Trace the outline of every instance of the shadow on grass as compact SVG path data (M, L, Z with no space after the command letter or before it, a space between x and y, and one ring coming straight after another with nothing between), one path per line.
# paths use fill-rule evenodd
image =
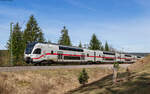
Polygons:
M125 73L118 74L118 80L117 84L114 85L112 81L112 76L113 76L112 74L104 77L99 80L96 81L92 83L85 85L87 86L82 86L73 90L67 92L66 94L72 94L76 93L76 94L80 93L85 94L150 94L150 74L148 73L144 73L140 75L136 76L134 74L136 73L131 73L129 80L126 79L128 74L129 73L123 72Z

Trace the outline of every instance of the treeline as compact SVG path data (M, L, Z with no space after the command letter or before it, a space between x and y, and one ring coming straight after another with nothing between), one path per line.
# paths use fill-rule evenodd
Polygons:
M21 28L18 22L17 23L13 25L12 32L10 35L7 45L9 53L10 55L12 51L12 56L13 64L16 65L22 65L23 63L24 50L25 50L27 44L33 42L47 42L51 43L51 41L49 40L45 40L44 35L44 33L43 33L41 28L39 27L37 22L34 16L32 15L31 15L28 21L24 30L21 30ZM81 40L78 46L82 48L85 47L83 48L88 48L92 50L98 50L109 51L113 51L115 50L111 47L110 47L108 43L106 41L105 45L102 45L102 43L97 37L95 34L93 34L90 41L89 45L82 45ZM61 35L59 41L58 39L58 44L70 46L74 45L71 42L71 40L69 36L68 31L65 26L64 26L62 30L61 31Z
M95 50L110 51L115 51L115 49L111 46L110 46L106 40L105 45L102 45L102 43L97 37L94 33L92 36L89 44L84 44L83 46L80 40L80 42L78 46L78 47L92 49L90 50ZM72 46L72 44L70 38L68 34L68 31L64 25L63 30L61 30L61 36L58 42L58 44L70 46Z
M23 61L24 52L27 44L31 42L45 42L44 35L40 27L39 27L37 22L33 15L31 15L28 21L24 30L22 31L20 26L18 22L17 23L13 25L12 34L11 32L10 37L7 44L8 50L10 55L11 53L12 51L12 57L11 57L13 61L13 65L22 65Z

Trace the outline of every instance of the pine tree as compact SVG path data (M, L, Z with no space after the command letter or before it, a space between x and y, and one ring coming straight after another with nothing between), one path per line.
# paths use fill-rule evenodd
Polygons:
M101 51L104 51L104 47L102 45L101 47Z
M45 41L44 36L42 31L38 25L37 21L36 20L33 15L31 15L28 22L27 21L26 27L24 31L23 38L24 38L25 46L27 46L25 45L31 42L44 42Z
M45 42L45 41L43 34L44 35L41 31L42 31L41 28L39 34L38 32L38 37L37 41L40 42Z
M88 74L85 69L83 69L78 78L80 84L81 84L85 85L88 81L89 77Z
M100 50L101 48L101 43L98 39L95 34L93 34L91 39L90 42L89 49L94 50Z
M106 40L105 47L105 51L110 51L109 46Z
M23 45L23 35L22 37L23 33L22 34L21 29L19 25L19 23L16 23L13 28L12 35L10 35L10 37L7 44L8 44L8 48L10 55L11 53L10 54L12 48L13 61L14 65L20 63L21 63L21 62L23 58L24 49L22 49ZM12 44L11 46L11 42L12 40Z
M63 45L71 46L72 45L70 39L69 34L68 36L68 31L64 25L63 31L62 29L61 34L62 34L59 41L58 40L58 44Z
M82 44L80 40L80 43L78 47L82 48Z

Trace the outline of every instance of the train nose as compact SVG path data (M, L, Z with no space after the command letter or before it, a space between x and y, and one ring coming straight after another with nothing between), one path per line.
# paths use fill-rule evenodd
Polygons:
M29 64L30 63L32 63L32 59L30 57L26 57L25 60L25 62Z

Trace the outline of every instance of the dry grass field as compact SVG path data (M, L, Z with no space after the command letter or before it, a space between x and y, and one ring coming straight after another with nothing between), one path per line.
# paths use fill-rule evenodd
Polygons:
M150 94L150 56L148 56L143 59L140 60L133 64L134 65L129 66L129 71L121 70L123 71L119 72L117 82L116 84L112 83L112 74L106 76L98 80L88 84L88 85L84 87L80 87L72 90L67 93L68 94Z
M78 82L78 77L82 69L59 69L39 70L26 71L6 72L0 72L0 94L149 94L150 86L150 56L148 56L141 60L140 60L128 67L130 71L126 71L126 69L120 69L118 75L117 82L115 85L112 81L112 70L97 68L87 68L86 70L88 73L90 78L88 83L84 86L80 85Z
M0 94L63 94L73 89L75 89L81 86L78 82L78 76L82 69L56 69L52 70L44 70L28 71L10 72L1 72L0 75ZM89 78L89 83L90 83L108 75L112 73L110 70L103 69L97 68L89 68L85 70L88 72L90 79Z

